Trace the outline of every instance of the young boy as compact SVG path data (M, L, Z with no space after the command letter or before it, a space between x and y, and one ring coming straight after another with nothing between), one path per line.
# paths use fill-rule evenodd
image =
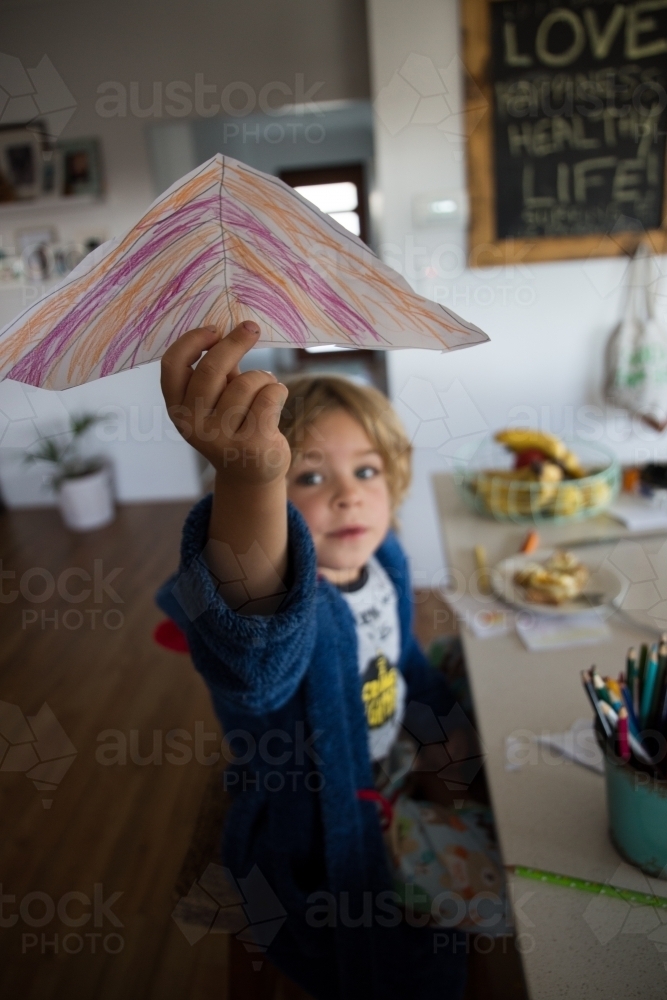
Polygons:
M234 799L224 831L223 861L236 878L246 878L256 865L288 916L277 932L270 918L265 928L270 958L318 1000L333 998L458 998L465 980L465 936L426 925L429 919L396 906L375 785L405 718L428 707L443 717L454 702L444 678L428 665L411 632L411 589L405 557L390 526L410 480L410 446L394 413L381 393L335 378L297 379L290 391L266 371L239 372L238 363L258 339L259 327L247 321L223 338L212 329L191 330L170 347L162 361L162 387L171 418L189 443L209 459L216 471L214 493L193 507L184 528L180 570L158 593L158 604L185 630L194 663L205 679L235 758L224 779Z

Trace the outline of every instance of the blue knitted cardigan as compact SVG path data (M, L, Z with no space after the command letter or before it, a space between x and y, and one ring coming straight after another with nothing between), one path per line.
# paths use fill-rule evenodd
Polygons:
M185 632L194 664L208 684L216 713L239 762L228 766L224 780L233 800L224 829L222 859L236 878L246 877L256 864L280 903L280 913L288 915L268 947L271 959L317 998L455 997L461 992L464 974L461 957L455 955L457 934L442 935L434 948L434 930L383 920L382 893L392 888L376 803L358 799L357 790L374 788L352 613L337 588L317 575L315 553L308 527L293 504L288 511L290 586L279 611L271 616L243 616L233 612L221 598L203 560L212 500L210 494L191 510L184 527L179 570L158 590L157 603ZM411 591L406 558L395 535L390 532L375 554L397 588L401 638L399 666L407 682L406 715L446 715L454 700L442 675L428 665L411 632Z

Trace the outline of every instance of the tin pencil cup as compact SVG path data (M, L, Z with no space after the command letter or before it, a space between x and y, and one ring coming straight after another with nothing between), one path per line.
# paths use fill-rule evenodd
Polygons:
M604 752L606 789L610 836L616 848L626 861L638 867L647 875L667 879L667 780L654 779L650 774L633 767L610 754L608 750Z

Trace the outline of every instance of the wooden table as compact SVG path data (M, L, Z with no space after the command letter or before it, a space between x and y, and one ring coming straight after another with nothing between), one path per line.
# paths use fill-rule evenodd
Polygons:
M608 837L604 777L540 748L529 762L514 771L506 767L506 737L566 731L578 719L591 715L578 673L595 662L602 673L617 676L629 646L655 639L657 601L663 596L659 571L653 581L641 579L641 552L659 561L665 538L643 542L579 549L588 561L614 557L629 576L629 603L643 604L643 621L653 623L653 634L614 614L609 620L612 641L565 651L529 652L514 632L499 638L478 639L464 626L462 636L477 721L486 756L486 769L503 857L506 865L522 865L667 896L667 882L648 878L622 860ZM581 1000L667 997L667 910L631 906L623 901L511 876L510 888L528 988L532 1000L572 997ZM490 565L518 551L527 526L498 523L478 516L465 507L450 475L434 476L442 537L450 571L458 571L457 578L469 581L474 573L473 545L485 545ZM539 527L544 547L584 536L627 535L618 522L604 516L575 524Z

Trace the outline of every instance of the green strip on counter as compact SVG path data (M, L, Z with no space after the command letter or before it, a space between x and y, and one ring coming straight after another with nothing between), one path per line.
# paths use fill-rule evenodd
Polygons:
M611 885L572 877L519 865L513 866L506 866L507 870L523 878L559 886L624 900L629 903L667 909L667 898L665 898L642 892L619 888Z

